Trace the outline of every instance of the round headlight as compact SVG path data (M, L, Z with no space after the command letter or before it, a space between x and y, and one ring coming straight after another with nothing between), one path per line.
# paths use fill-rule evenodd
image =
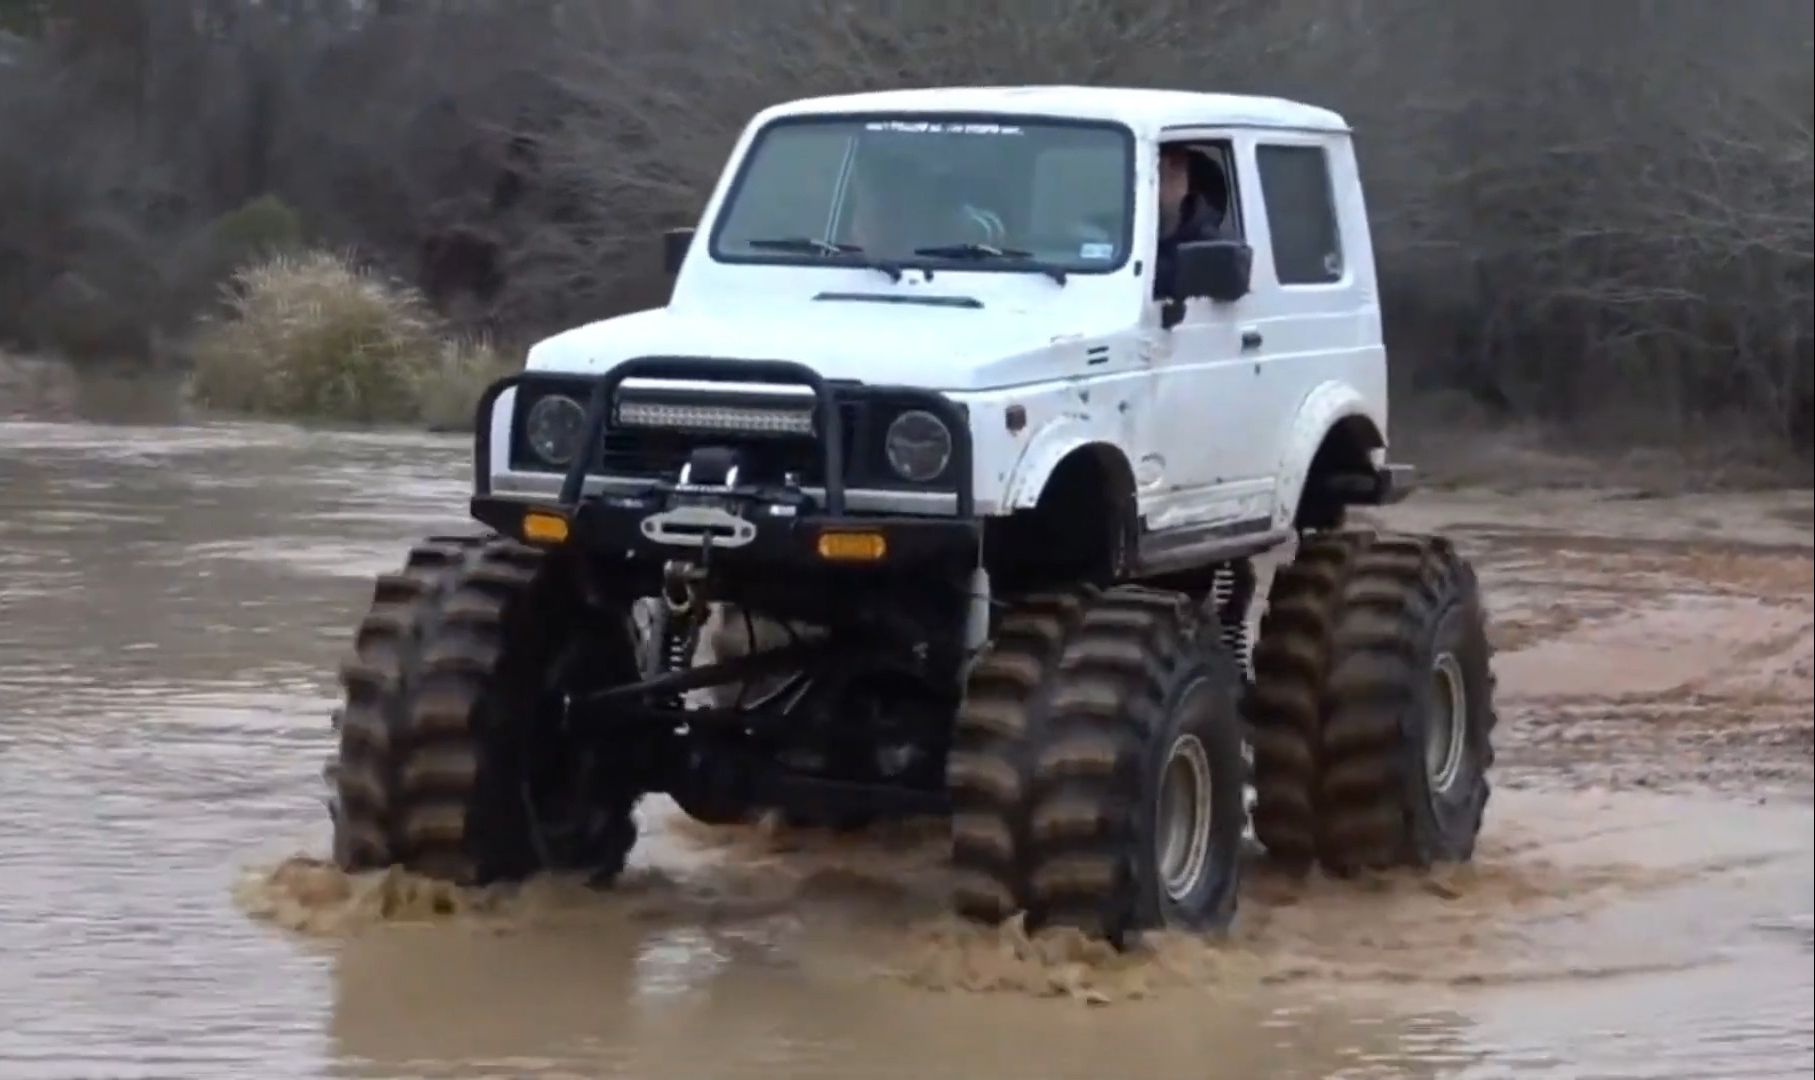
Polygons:
M529 410L526 420L527 441L536 455L551 466L566 466L574 460L584 436L585 410L577 401L564 395L553 394L540 398Z
M885 447L889 463L898 476L907 481L921 483L932 481L943 473L950 462L953 444L952 435L945 423L928 411L912 410L900 414L887 429Z

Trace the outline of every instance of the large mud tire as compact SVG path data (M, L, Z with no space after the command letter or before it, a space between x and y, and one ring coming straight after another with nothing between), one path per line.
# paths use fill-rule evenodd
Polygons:
M598 760L568 730L558 673L573 649L585 652L583 668L602 682L635 678L636 658L627 627L598 630L584 624L578 592L559 564L539 551L499 537L440 537L412 548L402 572L381 576L340 677L346 697L337 717L338 749L330 763L336 862L351 872L395 866L468 886L521 879L543 869L586 872L602 883L620 872L637 833L631 811L640 792L622 767Z
M1296 871L1318 863L1331 873L1471 859L1489 792L1487 774L1493 762L1494 687L1485 618L1473 570L1444 539L1354 531L1306 535L1292 561L1280 568L1269 591L1246 709L1254 746L1257 837L1273 859ZM1459 717L1459 740L1432 739L1444 715ZM1436 767L1427 767L1427 752L1438 743L1456 750Z
M1309 534L1301 540L1293 560L1280 566L1273 577L1252 658L1253 674L1245 706L1253 752L1254 835L1274 861L1298 873L1308 869L1316 859L1319 810L1320 748L1324 723L1324 688L1328 675L1335 620L1356 554L1367 538L1356 534Z
M1334 874L1397 866L1423 867L1472 859L1490 792L1488 773L1494 761L1494 682L1486 621L1473 568L1443 538L1380 535L1358 548L1344 587L1333 629L1320 787L1319 861Z
M947 777L953 796L954 907L967 918L994 924L1022 912L1030 928L1065 925L1122 946L1129 932L1161 927L1209 931L1225 929L1235 914L1244 818L1239 672L1210 624L1201 624L1186 596L1136 587L1085 589L1021 600L1004 618L990 650L974 667L955 729ZM1167 808L1161 806L1162 779L1182 765L1197 778L1185 786L1201 797L1202 826L1185 830L1190 843L1168 848Z

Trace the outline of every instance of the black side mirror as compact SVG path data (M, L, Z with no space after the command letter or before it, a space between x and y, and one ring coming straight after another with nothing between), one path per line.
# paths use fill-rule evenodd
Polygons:
M1252 248L1241 240L1207 240L1182 243L1176 248L1174 278L1174 298L1180 301L1204 297L1219 302L1233 302L1247 295L1251 287Z
M666 230L664 234L664 271L670 278L678 274L695 235L695 229L690 226Z

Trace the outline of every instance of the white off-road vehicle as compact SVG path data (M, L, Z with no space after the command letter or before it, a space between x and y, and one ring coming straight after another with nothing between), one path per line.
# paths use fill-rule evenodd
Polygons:
M1332 872L1470 858L1483 815L1494 711L1484 619L1472 570L1445 539L1345 529L1344 508L1400 498L1410 470L1386 464L1387 377L1369 225L1349 129L1336 113L1284 100L1125 88L941 88L812 99L765 109L747 126L695 229L668 234L669 304L544 339L479 404L471 512L483 535L429 538L379 582L347 665L331 776L337 859L351 870L396 864L465 883L510 880L547 868L614 877L635 840L634 804L659 791L705 822L737 822L760 810L846 826L889 815L950 815L956 910L982 920L1074 925L1116 941L1147 926L1219 929L1234 915L1251 785L1253 831L1273 859ZM1192 150L1194 194L1221 223L1207 239L1162 242L1161 153ZM1288 544L1252 651L1246 641L1256 556ZM698 647L710 619L747 632L736 646Z

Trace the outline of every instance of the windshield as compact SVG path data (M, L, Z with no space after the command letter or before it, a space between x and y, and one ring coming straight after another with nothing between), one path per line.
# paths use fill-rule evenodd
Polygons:
M712 254L720 260L782 262L828 261L877 262L899 266L951 265L961 260L965 269L1112 272L1126 261L1130 230L1132 139L1125 127L1044 120L920 116L780 120L760 133L731 189L712 237Z

